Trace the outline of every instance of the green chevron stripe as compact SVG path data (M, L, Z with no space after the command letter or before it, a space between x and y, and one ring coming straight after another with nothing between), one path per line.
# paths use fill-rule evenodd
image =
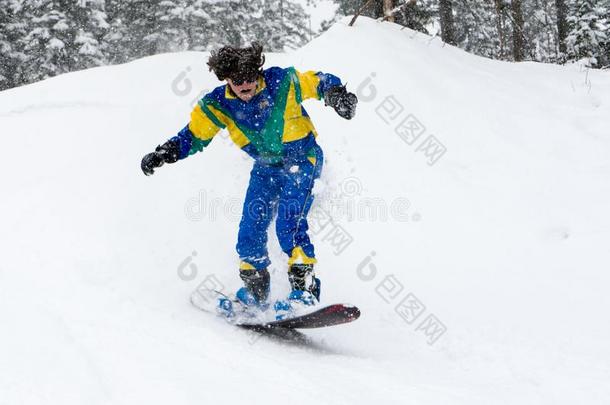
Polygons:
M193 136L192 139L191 147L188 153L189 156L201 151L210 144L210 143L212 139L207 140L203 140Z
M213 102L203 99L198 102L201 109L208 118L217 126L221 128L225 128L227 126L219 120L212 111L211 112L207 106L209 104L210 104L214 105Z
M297 103L300 104L302 103L302 97L300 81L298 76L294 67L290 67L292 68L289 68L289 74L294 83L295 89L295 98Z

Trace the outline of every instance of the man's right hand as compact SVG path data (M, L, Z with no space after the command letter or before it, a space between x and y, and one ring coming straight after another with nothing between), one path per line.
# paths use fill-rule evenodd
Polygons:
M178 160L179 150L178 142L170 140L165 143L156 147L155 151L144 156L141 162L141 168L144 174L148 176L154 174L154 169L160 167L165 163L173 163Z

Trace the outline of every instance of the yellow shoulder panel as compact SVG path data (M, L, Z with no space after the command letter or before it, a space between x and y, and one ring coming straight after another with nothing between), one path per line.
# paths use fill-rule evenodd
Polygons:
M250 141L240 129L234 124L236 123L231 122L228 127L229 133L230 136L232 140L238 147L242 148L250 143Z
M312 123L309 117L299 116L301 117L295 117L291 119L285 120L284 124L284 128L282 140L284 142L290 142L295 141L301 139L305 137L311 132L313 132L315 137L317 135Z
M284 124L282 142L292 142L306 137L310 132L314 132L314 136L317 134L309 117L303 116L301 105L296 101L295 87L296 83L291 81L288 93L284 115Z
M301 105L297 102L295 88L295 82L291 80L286 102L284 114L284 119L286 120L294 117L301 116Z
M209 140L213 138L220 129L212 120L204 114L199 105L196 105L191 114L191 119L189 124L189 128L193 135L202 140Z
M222 122L226 125L231 139L238 147L242 148L250 143L249 139L246 136L239 128L235 123L234 120L229 117L224 113L211 105L208 105L209 110Z
M299 80L301 89L301 94L303 100L312 98L319 99L318 93L317 89L321 79L317 76L315 71L309 71L302 73L296 70L297 76Z

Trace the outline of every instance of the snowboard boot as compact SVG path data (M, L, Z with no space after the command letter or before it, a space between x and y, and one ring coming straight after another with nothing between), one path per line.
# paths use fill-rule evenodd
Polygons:
M313 267L313 264L291 264L288 275L292 289L292 293L299 292L308 293L315 298L316 302L319 301L320 293L320 280L315 275ZM304 294L295 294L299 296Z
M258 270L254 269L240 269L240 277L244 283L244 287L239 289L236 294L236 298L243 304L247 306L256 306L261 307L265 305L269 294L270 286L270 275L267 269Z
M230 319L236 319L236 317L243 316L251 317L267 309L269 305L266 301L269 294L270 286L270 275L267 269L260 270L252 269L240 269L240 277L244 283L244 287L239 288L235 295L235 297L241 308L235 308L234 303L229 297L223 297L218 300L217 307L217 312Z
M279 320L292 316L301 310L315 305L319 302L321 281L315 275L313 269L313 264L291 264L288 275L292 290L287 300L280 300L275 303L274 308L276 312L276 319Z

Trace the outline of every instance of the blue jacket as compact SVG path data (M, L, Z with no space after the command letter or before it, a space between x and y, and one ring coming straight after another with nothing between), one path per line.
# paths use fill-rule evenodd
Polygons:
M228 85L219 86L202 98L192 111L190 123L171 139L179 142L180 150L179 159L183 159L197 152L202 151L222 128L227 128L231 139L244 151L261 163L278 163L289 157L301 157L315 160L315 139L317 133L309 116L301 103L310 98L322 99L329 88L341 84L340 79L334 75L311 71L302 73L293 68L269 67L259 76L257 90L252 99L246 102L235 96Z

